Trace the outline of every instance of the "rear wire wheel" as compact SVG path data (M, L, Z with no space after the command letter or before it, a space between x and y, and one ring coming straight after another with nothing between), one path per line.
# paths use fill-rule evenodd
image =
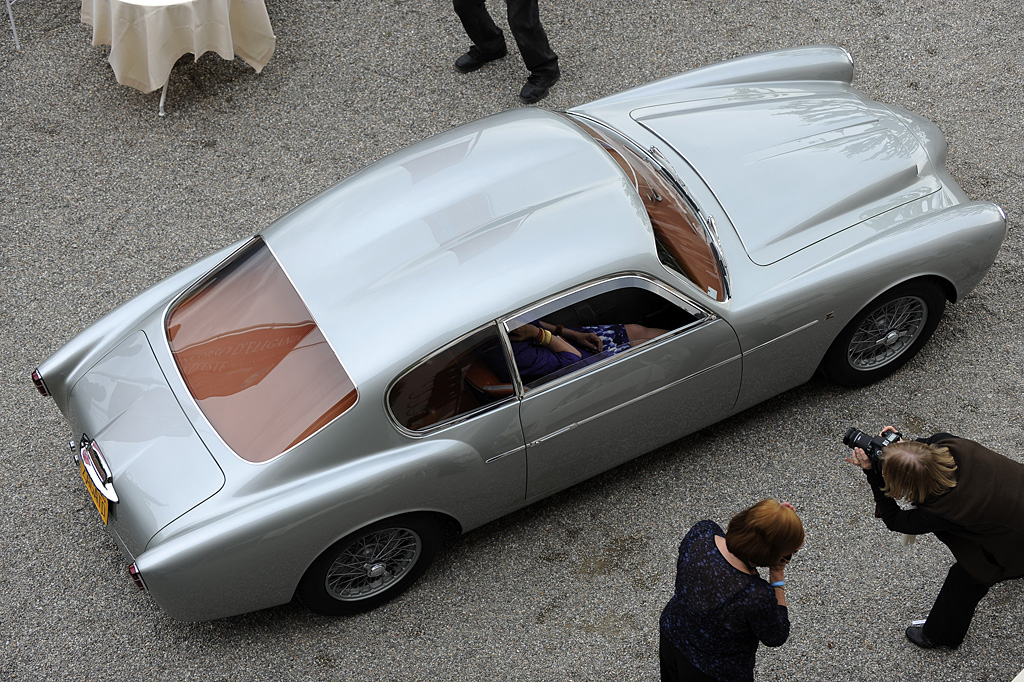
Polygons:
M855 387L867 385L892 374L912 358L928 341L938 325L945 308L945 296L940 287L934 283L921 280L900 285L879 296L854 317L834 341L822 361L822 369L827 378L841 385Z
M427 516L410 514L380 521L349 535L328 548L309 568L297 587L296 596L311 610L326 615L343 615L370 610L394 598L406 589L430 566L438 551L442 534L437 524Z

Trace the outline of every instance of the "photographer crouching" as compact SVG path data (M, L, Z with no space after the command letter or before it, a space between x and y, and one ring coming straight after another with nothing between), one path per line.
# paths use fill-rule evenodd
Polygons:
M932 533L950 549L956 559L924 624L907 627L906 637L920 648L959 647L969 628L976 606L995 582L1024 577L1024 465L994 452L977 443L945 433L905 442L893 426L886 426L879 437L873 438L851 427L843 442L854 450L846 460L864 470L876 503L876 514L890 530L910 535ZM916 506L905 511L896 503L899 498Z

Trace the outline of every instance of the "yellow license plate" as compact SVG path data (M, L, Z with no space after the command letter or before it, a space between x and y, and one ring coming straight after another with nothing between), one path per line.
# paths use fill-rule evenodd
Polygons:
M84 463L80 461L80 475L99 513L104 524L106 525L108 521L109 503L108 499L101 494L95 486L85 469Z

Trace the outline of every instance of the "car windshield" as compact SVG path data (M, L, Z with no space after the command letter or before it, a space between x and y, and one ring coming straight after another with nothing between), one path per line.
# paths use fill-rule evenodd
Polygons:
M688 200L665 174L611 129L573 116L568 118L593 137L621 167L641 198L652 223L659 257L664 265L687 278L713 300L724 301L726 294L725 281L720 263L707 230Z
M279 455L314 434L355 404L358 391L265 242L258 238L171 309L167 322L167 333L174 359L188 388L222 439L242 458L251 462L264 462Z

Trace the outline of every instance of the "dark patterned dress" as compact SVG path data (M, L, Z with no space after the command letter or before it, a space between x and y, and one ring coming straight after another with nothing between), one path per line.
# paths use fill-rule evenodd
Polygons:
M778 605L774 589L759 576L744 573L731 565L716 547L715 536L725 536L719 525L706 519L694 525L680 544L674 595L663 610L660 621L661 634L699 670L716 679L724 681L752 681L758 642L774 647L782 645L788 637L790 626L787 607Z

